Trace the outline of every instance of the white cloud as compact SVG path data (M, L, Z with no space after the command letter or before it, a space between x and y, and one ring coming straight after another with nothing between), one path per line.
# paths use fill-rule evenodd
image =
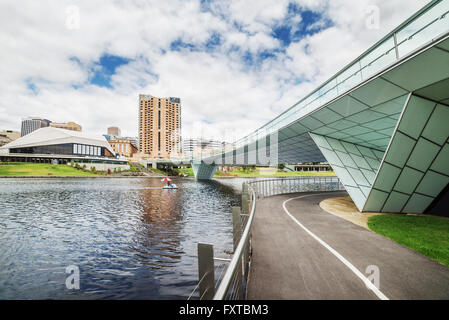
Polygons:
M295 28L302 20L300 16L287 17L289 1L216 1L203 6L197 1L172 0L168 1L20 1L4 1L0 5L0 129L20 129L20 118L31 115L45 117L55 121L75 121L81 124L86 132L102 134L110 124L120 126L124 135L137 135L137 102L139 92L160 96L178 96L182 99L183 132L185 136L205 135L219 137L226 133L240 137L263 124L300 99L429 1L421 0L411 2L404 0L385 1L375 0L346 1L342 0L323 1L297 0L298 7L319 13L323 17L314 24L322 27L326 18L333 26L289 44L285 49L280 40L273 37L272 28L285 20ZM88 83L89 69L104 54L116 55L130 59L130 63L119 67L111 79L112 88L99 87ZM363 10L369 5L377 5L380 9L380 30L370 30L365 27L366 15ZM80 29L70 30L66 27L68 5L78 5L80 16ZM257 52L272 51L273 56L249 66L243 56L249 52L257 59ZM191 44L196 50L182 49L171 51L169 46L177 40ZM206 43L214 33L222 42L215 48L206 47ZM27 87L31 83L35 86L34 91ZM305 80L298 85L298 78Z

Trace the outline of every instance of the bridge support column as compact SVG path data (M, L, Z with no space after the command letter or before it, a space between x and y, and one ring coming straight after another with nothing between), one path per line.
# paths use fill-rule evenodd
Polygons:
M206 164L205 162L201 161L192 161L191 163L194 174L196 180L211 180L214 175L218 167L217 165L213 164Z
M449 155L449 106L421 97L410 94L405 104L388 146L385 151L358 145L353 143L310 132L312 138L340 179L357 207L361 211L405 213L430 213L448 216L446 211L439 211L437 204L447 204L449 200L441 199L440 194L444 192L449 184L449 167L448 163Z

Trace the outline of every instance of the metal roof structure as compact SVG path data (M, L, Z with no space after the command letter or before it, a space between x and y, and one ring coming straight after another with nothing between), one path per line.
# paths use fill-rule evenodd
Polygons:
M50 127L45 127L34 131L5 145L0 148L0 153L8 153L11 148L20 148L40 146L55 145L72 143L102 147L106 148L108 150L113 154L115 154L113 150L107 141L104 136L99 136L89 135L82 132Z

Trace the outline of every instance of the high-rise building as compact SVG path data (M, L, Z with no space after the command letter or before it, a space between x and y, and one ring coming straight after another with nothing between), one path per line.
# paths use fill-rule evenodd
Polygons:
M30 117L22 119L21 132L21 136L24 136L40 128L47 127L49 126L51 122L50 120L34 117Z
M150 158L160 158L181 157L181 103L179 98L170 97L168 98L159 98L148 95L140 94L139 99L139 151L144 154L149 155Z
M82 127L78 124L73 122L61 123L51 122L50 125L50 127L60 128L63 129L75 131L81 131Z
M120 128L113 126L112 127L108 127L107 132L108 135L112 137L119 137L121 136L121 132Z

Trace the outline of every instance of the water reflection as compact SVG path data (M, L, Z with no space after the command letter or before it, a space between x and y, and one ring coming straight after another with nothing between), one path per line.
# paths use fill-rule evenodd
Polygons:
M199 241L215 244L217 256L232 249L232 232L230 208L239 204L239 190L242 180L197 182L189 179L177 181L178 190L162 190L159 179L137 178L121 179L0 179L0 298L5 299L164 299L168 298L185 299L196 285L197 277L196 245ZM80 290L69 290L65 288L65 267L76 264L80 269Z

